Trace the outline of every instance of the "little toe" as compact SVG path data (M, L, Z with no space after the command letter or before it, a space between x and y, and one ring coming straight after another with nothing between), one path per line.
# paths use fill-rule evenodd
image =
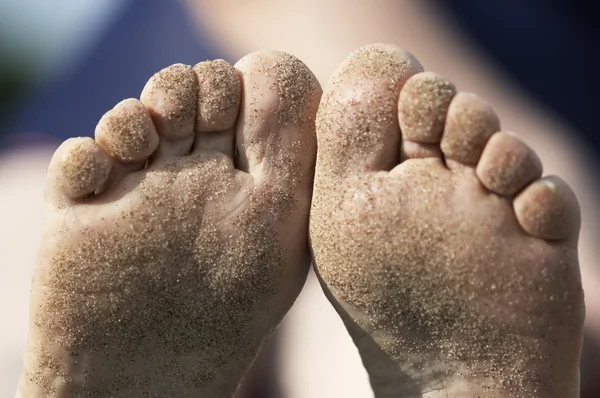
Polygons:
M441 143L441 149L445 157L446 163L451 169L463 166L470 166L474 167L477 163L489 138L500 129L500 121L491 106L475 94L461 92L456 95L451 102L449 107Z
M398 125L398 99L402 88L409 78L422 70L422 66L412 54L395 46L384 44L376 44L363 47L355 51L340 65L327 85L317 116L317 134L319 145L317 164L317 173L332 173L336 175L343 175L356 172L390 170L398 163L400 151L400 129Z
M148 81L141 94L141 101L147 108L156 128L158 134L161 138L158 148L154 155L155 159L173 156L182 156L188 154L194 139L193 135L196 115L198 83L193 69L189 66L181 64L175 64L158 72Z
M279 185L281 189L300 189L306 198L311 190L316 149L315 126L315 117L321 94L320 84L310 70L299 60L293 56L282 52L269 51L250 54L239 61L235 66L241 73L243 86L242 91L242 102L236 132L236 143L238 150L236 162L238 168L252 174L257 184L271 183Z
M234 149L234 130L239 110L241 98L241 83L238 73L234 67L224 60L216 60L199 63L194 68L198 82L196 129L196 139L194 145L195 150L216 151L224 153L233 161Z
M157 148L159 143L159 138L151 118L145 106L137 99L126 99L118 104L101 118L95 130L95 137L97 142L107 153L121 162L135 168L142 168Z
M548 240L571 240L576 243L581 223L581 218L579 206L576 196L568 184L558 177L554 176L548 176L534 182L524 189L515 199L513 204L517 219L524 230L531 235Z
M491 191L497 194L505 196L511 196L515 194L528 184L533 181L541 177L543 170L541 160L531 148L512 134L503 132L498 132L491 137L484 149L476 169L476 174L483 185Z
M113 160L94 140L88 137L68 139L57 149L53 156L48 169L46 181L46 199L55 205L61 207L73 200L77 200L101 190L109 177L113 166Z
M401 91L398 103L398 117L402 138L402 149L401 156L402 160L414 158L441 157L441 152L439 145L443 132L449 106L456 93L455 86L446 78L430 72L421 72L408 79Z

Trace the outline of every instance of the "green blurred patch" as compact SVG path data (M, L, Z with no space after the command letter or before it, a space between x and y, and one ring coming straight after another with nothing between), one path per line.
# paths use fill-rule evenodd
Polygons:
M31 67L32 63L25 54L18 54L12 53L4 49L0 41L0 133L4 130L12 112L14 111L23 98L25 94L32 84L34 75L33 67Z

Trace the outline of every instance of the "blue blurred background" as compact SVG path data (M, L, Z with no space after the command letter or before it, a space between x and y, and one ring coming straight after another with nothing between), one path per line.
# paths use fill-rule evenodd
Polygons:
M23 133L44 134L61 140L69 136L90 134L98 118L99 111L105 111L122 98L136 95L148 77L161 68L175 62L192 63L222 55L210 41L200 38L181 4L173 0L53 0L0 0L0 139L18 141ZM437 1L458 24L504 72L525 88L538 100L575 126L585 139L597 149L600 145L600 135L595 124L594 112L599 104L598 98L600 61L596 39L598 28L594 21L591 3L583 0L538 0L525 2L518 0L487 1L469 0L441 1ZM69 119L60 113L69 109Z

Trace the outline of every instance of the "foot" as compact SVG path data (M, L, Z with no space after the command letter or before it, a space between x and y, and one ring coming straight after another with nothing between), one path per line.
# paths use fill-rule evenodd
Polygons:
M234 67L221 60L200 63L193 68L176 64L157 73L145 86L140 101L131 99L119 103L100 120L93 138L68 139L56 152L49 167L46 193L48 208L45 234L31 293L30 335L18 397L231 397L266 337L273 331L301 290L310 260L307 234L315 151L314 119L321 94L317 80L300 61L284 53L267 52L248 55Z
M556 176L542 178L541 162L532 150L512 134L501 132L498 118L490 106L473 94L457 93L451 82L440 76L426 72L411 54L390 45L372 45L357 50L338 68L325 91L317 117L318 150L310 228L310 236L316 268L325 292L342 318L358 348L377 397L578 397L578 371L584 309L577 255L577 238L580 221L578 204L570 188Z

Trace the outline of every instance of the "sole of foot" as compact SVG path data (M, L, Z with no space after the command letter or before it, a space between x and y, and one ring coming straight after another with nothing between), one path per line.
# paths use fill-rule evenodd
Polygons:
M581 349L584 308L577 253L580 216L578 203L570 187L556 176L542 177L542 165L537 155L513 134L501 131L499 120L490 106L474 94L458 92L448 79L426 71L412 54L391 45L377 44L358 49L340 65L326 87L317 116L318 149L310 224L310 236L315 266L324 290L344 322L360 352L376 397L578 397L579 384L578 363Z
M31 293L29 339L17 398L108 397L231 397L262 344L290 308L303 285L310 262L308 223L316 148L314 121L321 93L318 82L304 64L286 53L260 52L246 56L234 66L220 60L203 62L193 67L177 64L162 70L149 80L139 99L127 99L101 117L94 138L72 138L63 143L54 154L47 175L46 195L48 208L43 246L40 250Z

